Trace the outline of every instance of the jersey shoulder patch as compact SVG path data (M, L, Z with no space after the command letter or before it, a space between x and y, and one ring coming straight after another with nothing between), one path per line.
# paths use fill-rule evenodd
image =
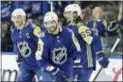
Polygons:
M80 26L78 30L79 33L84 32L87 30L88 30L90 29L86 26Z
M38 37L40 37L41 29L39 26L36 26L33 31L33 34L37 36Z
M91 37L92 33L88 27L86 26L82 26L78 28L80 29L78 31L81 35L83 39L87 44L91 44L93 38L92 35Z

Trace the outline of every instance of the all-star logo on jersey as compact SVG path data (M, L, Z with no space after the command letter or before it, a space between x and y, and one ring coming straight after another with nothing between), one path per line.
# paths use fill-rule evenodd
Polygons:
M18 47L19 50L23 57L29 57L31 54L31 50L27 42L25 41L17 43Z
M64 47L61 48L61 47L57 48L54 48L53 52L52 50L53 55L52 59L54 63L59 64L63 64L67 59L67 55L66 48Z

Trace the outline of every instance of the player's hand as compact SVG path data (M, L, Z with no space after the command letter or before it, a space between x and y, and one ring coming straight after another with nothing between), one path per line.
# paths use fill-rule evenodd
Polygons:
M104 68L107 68L109 63L108 57L107 59L103 54L99 54L97 58L98 58L98 61L100 65Z
M52 72L50 73L54 76L59 76L63 74L63 71L62 71L57 67L52 66L48 66L46 70L49 72Z
M66 82L67 81L67 77L65 76L63 71L61 70L60 69L60 68L52 66L49 66L46 70L52 74L55 79L56 82Z

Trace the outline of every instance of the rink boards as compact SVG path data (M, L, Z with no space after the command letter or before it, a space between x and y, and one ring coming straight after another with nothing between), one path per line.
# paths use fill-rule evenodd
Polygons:
M123 66L122 65L122 57L120 56L114 56L109 58L110 62L110 63L107 69L103 69L100 74L98 78L97 77L96 81L122 81ZM2 66L2 71L0 71L2 75L0 75L1 76L0 79L2 79L2 81L15 81L16 78L18 73L19 73L18 71L18 67L16 62L14 61L16 61L15 56L16 58L16 54L10 53L2 53L1 59L2 57L2 64L1 62ZM93 79L99 70L100 68L100 66L97 61L97 67L96 71L93 72L91 76L90 81L93 81Z

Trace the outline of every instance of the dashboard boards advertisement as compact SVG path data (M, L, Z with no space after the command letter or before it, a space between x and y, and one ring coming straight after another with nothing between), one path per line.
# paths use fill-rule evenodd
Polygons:
M109 58L110 62L110 65L109 63L108 68L103 69L100 73L96 80L97 81L112 81L114 82L119 81L123 81L122 77L123 71L122 61L122 57L120 56L114 56L116 57L111 57ZM0 71L1 73L1 77L2 81L15 81L19 72L19 69L16 62L16 54L10 53L2 53L2 70ZM100 68L100 66L97 61L97 67L96 71L93 72L91 76L90 81L93 81L94 78L98 72Z

